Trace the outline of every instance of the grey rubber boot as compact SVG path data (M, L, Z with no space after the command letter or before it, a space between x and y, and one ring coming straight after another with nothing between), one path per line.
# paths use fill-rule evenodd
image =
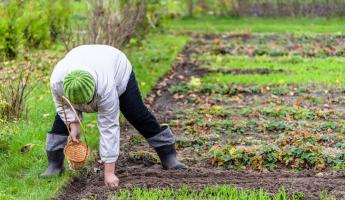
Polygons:
M167 145L156 148L155 149L161 161L162 168L167 170L170 169L187 169L187 167L185 165L178 161L176 157L177 153L176 154L175 144L170 144L172 145Z
M46 151L48 160L48 167L45 172L40 175L41 178L45 178L53 176L59 176L63 173L65 169L64 164L64 154L63 149L59 149L61 150L50 151Z
M175 147L175 140L172 131L168 126L164 126L163 128L162 126L162 131L156 135L152 137L147 139L148 143L154 148L160 158L163 169L186 169L187 167L183 164L177 160L176 155L177 155Z

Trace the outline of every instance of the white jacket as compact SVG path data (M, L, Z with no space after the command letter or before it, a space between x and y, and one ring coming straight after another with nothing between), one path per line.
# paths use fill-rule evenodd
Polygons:
M94 99L89 104L79 105L74 105L78 112L98 112L98 126L100 133L100 147L99 147L101 159L107 163L115 162L117 160L119 153L120 132L119 121L119 96L125 91L132 69L131 65L124 53L117 49L106 45L83 45L73 49L60 61L55 66L51 76L50 85L57 112L63 121L66 121L63 111L61 101L61 96L63 96L63 82L65 75L74 70L80 69L88 71L93 77L96 83L96 93ZM75 115L71 109L67 106L65 108L68 122L73 122L77 120Z

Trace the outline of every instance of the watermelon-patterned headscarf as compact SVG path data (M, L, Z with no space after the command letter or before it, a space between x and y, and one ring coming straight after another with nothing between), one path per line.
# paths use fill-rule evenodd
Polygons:
M92 100L95 90L95 82L90 73L84 70L75 70L65 75L63 83L63 90L66 97L74 104L84 104L89 102Z

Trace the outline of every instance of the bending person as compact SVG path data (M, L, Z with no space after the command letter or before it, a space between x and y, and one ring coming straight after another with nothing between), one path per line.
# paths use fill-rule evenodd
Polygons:
M125 117L156 151L161 161L163 169L182 169L187 167L176 159L175 141L172 131L169 127L161 126L153 115L143 103L141 94L131 65L124 53L115 48L104 45L83 45L73 49L60 61L55 66L51 76L50 84L53 97L56 107L57 114L51 130L48 134L46 140L46 149L48 160L48 169L40 176L45 177L55 175L60 175L64 170L64 155L63 150L67 142L68 132L65 122L69 125L72 141L79 142L80 134L79 124L74 113L68 105L64 105L66 113L66 120L64 116L61 97L63 96L67 97L82 117L82 112L98 112L98 126L100 133L100 143L99 150L101 159L104 163L104 181L107 186L112 187L118 186L119 181L115 174L115 163L118 158L120 146L120 133L119 116L121 111Z

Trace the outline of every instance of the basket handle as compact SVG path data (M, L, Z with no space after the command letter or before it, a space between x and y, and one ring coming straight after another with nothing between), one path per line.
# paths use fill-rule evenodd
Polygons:
M82 132L84 136L84 140L86 144L87 148L88 146L88 141L87 143L86 133L84 128L82 124L78 114L69 100L64 96L60 97L62 98L62 103L63 113L64 111L65 122L67 129L69 133L70 136L71 134L69 126L69 122L68 124L67 119L65 108L65 103L63 102L65 102L70 106L72 110L75 114L78 121L82 130Z

